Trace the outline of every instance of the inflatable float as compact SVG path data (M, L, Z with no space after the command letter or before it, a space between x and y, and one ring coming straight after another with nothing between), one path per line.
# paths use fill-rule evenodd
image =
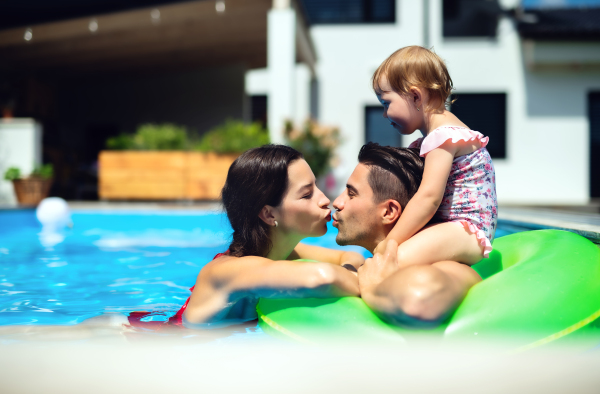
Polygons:
M569 232L554 230L540 230L512 234L495 240L494 249L488 258L473 266L484 280L472 288L455 312L439 327L433 330L412 330L389 325L377 317L360 298L348 297L329 299L261 299L257 306L260 326L266 333L304 343L331 343L332 339L341 339L409 343L424 335L433 336L444 342L467 340L482 343L487 340L510 339L510 348L520 351L576 338L597 345L600 341L600 249L587 239Z

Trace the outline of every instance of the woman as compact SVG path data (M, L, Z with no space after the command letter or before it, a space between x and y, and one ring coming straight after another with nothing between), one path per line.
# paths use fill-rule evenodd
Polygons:
M327 228L327 223L331 218L328 198L316 187L314 175L299 151L283 145L268 145L246 151L231 165L222 194L223 204L234 232L232 241L227 252L218 255L200 271L191 296L178 313L170 319L170 323L182 325L189 328L202 328L217 327L257 319L256 306L259 298L281 298L359 296L359 291L356 270L365 260L359 253L338 251L298 243L305 238L325 235ZM321 262L306 262L290 261L297 259L311 259Z

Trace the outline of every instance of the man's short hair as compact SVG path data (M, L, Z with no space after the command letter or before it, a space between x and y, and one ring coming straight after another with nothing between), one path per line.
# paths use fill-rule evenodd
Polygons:
M376 143L370 142L361 147L358 157L360 163L369 167L369 171L368 182L373 191L375 203L379 203L386 200L391 199L398 201L404 210L409 201L417 191L422 180L424 165L424 159L419 156L419 150L414 148L399 148L388 146L382 146Z

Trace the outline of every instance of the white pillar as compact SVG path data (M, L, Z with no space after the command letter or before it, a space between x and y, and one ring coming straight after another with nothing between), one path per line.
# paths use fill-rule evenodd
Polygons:
M0 205L16 205L16 199L12 183L3 179L5 171L12 166L19 168L23 177L27 176L33 171L34 167L41 164L42 156L42 130L41 125L32 119L24 118L5 120L0 119Z
M281 6L270 10L268 14L267 45L267 63L269 75L268 112L268 127L272 143L284 143L283 131L284 123L286 119L294 120L295 75L296 43L295 37L296 31L296 14L294 8Z

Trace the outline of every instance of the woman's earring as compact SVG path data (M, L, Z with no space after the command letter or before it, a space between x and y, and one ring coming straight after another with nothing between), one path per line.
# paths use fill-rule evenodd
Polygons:
M277 227L278 227L278 222L276 221L274 221L274 226Z
M420 111L419 107L417 105L416 107L417 111Z

